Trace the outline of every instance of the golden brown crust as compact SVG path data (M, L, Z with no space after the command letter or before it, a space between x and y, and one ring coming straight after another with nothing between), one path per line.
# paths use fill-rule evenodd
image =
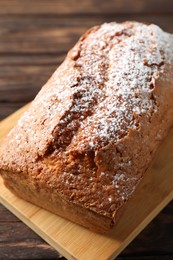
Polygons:
M108 229L117 219L118 212L135 191L137 185L148 168L153 154L173 123L173 78L172 74L173 54L173 36L164 32L155 25L148 25L132 22L128 22L120 24L113 23L95 27L88 31L68 54L64 62L55 72L39 93L28 110L8 136L1 147L0 162L0 168L7 185L19 195L32 202L80 224L99 231L102 225L104 230ZM28 182L28 193L24 192ZM50 198L51 203L47 204Z
M7 188L8 188L16 195L23 199L35 204L52 212L71 221L81 225L93 231L103 233L108 231L113 225L113 221L109 218L98 214L88 209L82 207L67 200L57 193L52 193L50 189L45 190L44 188L40 189L38 186L32 185L28 176L22 177L18 174L11 172L4 172L3 174L4 182Z

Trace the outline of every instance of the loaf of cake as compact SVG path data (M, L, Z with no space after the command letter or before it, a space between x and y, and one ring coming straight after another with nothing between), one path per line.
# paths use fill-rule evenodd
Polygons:
M155 152L173 124L173 35L166 33L156 26L134 22L117 23L113 22L94 27L87 31L68 54L64 61L41 90L17 124L3 141L0 151L0 172L7 187L18 196L63 217L86 227L94 231L105 232L117 223L118 218L128 202L152 161Z

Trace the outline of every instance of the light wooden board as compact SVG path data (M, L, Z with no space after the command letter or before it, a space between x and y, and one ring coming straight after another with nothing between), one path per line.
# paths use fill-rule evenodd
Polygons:
M128 203L126 208L117 226L106 235L97 234L57 216L49 212L27 202L15 196L9 191L5 187L1 178L0 179L0 202L11 211L52 246L68 259L93 260L97 260L114 259L139 233L173 198L173 129L161 147L157 157L148 171L142 182L138 187L136 194ZM26 110L27 106L26 106L9 117L0 123L0 139L2 139L14 125L21 114Z

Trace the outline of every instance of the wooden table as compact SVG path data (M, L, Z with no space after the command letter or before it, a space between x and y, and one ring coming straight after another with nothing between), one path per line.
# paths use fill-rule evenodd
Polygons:
M34 98L34 97L41 87L64 58L67 52L74 44L82 33L88 28L94 25L112 21L136 20L150 22L157 24L169 32L173 33L173 1L169 0L123 0L119 1L111 0L106 1L92 0L81 1L73 0L0 0L0 109L0 120L1 120ZM0 259L64 259L46 243L0 204ZM173 202L171 202L158 216L124 251L117 259L173 259Z

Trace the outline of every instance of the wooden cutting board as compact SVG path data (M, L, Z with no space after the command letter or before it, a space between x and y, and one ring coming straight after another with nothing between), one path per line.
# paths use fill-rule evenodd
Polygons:
M0 202L18 217L52 246L68 259L93 260L97 260L114 259L139 233L173 198L173 129L160 148L156 158L148 172L139 186L135 195L129 202L117 226L106 235L97 234L57 216L49 212L27 202L15 196L9 191L5 187L1 178L0 179ZM26 106L21 109L0 123L0 141L6 135L16 122L21 114L26 110L27 106Z

